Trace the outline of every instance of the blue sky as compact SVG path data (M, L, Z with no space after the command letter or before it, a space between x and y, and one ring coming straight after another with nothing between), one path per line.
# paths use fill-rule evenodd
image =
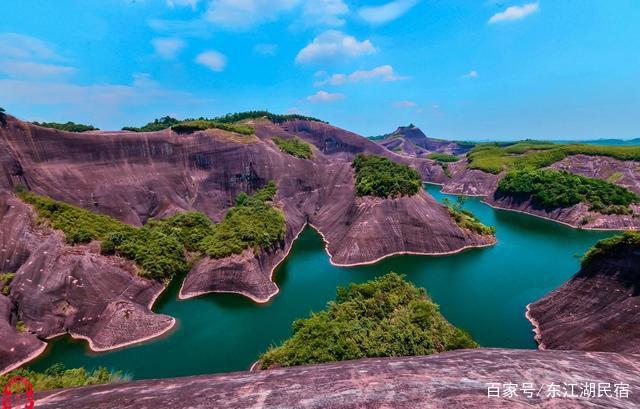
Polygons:
M280 113L294 112L316 116L366 136L389 132L402 124L415 123L430 136L457 139L480 139L640 137L640 3L636 0L445 1L427 0L65 0L50 1L5 0L0 18L0 105L22 119L86 122L108 130L141 123L168 114L179 117L210 116L251 109L265 109Z

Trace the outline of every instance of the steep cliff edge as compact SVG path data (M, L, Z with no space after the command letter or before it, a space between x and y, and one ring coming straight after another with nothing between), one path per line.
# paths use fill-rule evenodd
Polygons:
M100 255L96 244L68 247L59 232L40 232L31 211L10 192L19 184L36 193L118 219L138 227L152 218L163 218L182 211L198 210L217 222L221 220L240 192L254 193L272 179L279 186L274 204L283 210L286 220L286 239L258 253L251 250L219 260L204 258L197 262L184 280L179 297L188 298L211 292L229 292L242 294L258 302L267 302L278 290L272 279L273 270L286 256L295 238L307 223L311 223L325 238L333 263L344 265L373 262L394 253L444 254L494 243L493 237L479 235L458 227L441 205L424 193L409 198L378 200L356 197L354 189L354 174L351 163L357 153L369 153L399 158L365 138L320 122L297 120L278 125L266 120L251 121L255 135L241 135L216 129L180 135L168 130L147 133L109 132L78 134L38 127L8 116L0 128L0 191L12 212L20 212L20 218L3 218L0 228L7 230L11 243L3 243L3 251L12 254L8 263L3 262L2 271L16 272L10 295L13 314L24 319L29 331L44 339L66 332L89 340L93 349L103 350L150 338L166 331L173 325L173 318L153 314L149 308L164 288L162 283L137 278L134 266L124 260ZM281 151L271 138L278 136L286 139L297 136L313 145L313 160L300 159ZM17 351L10 359L17 363L26 357ZM126 323L136 323L136 329ZM429 165L421 162L416 167Z
M640 388L640 359L636 356L627 356L611 353L589 353L573 351L551 351L479 349L451 352L423 357L372 359L262 371L127 383L48 392L36 395L35 407L43 409L64 408L68 409L145 408L340 408L532 408L636 408L640 403L640 395L634 392ZM582 397L547 397L547 390L552 383L559 387L574 383L576 395L580 393L579 386L585 382L606 383L611 384L610 397L604 396ZM533 383L535 389L530 398L518 389L515 397L487 397L490 383L513 384ZM614 383L628 384L630 395L625 398L614 398Z
M540 300L529 305L527 315L534 325L540 347L546 349L605 351L640 354L640 279L640 235L636 233L627 233L628 239L607 239L596 247L614 240L620 241L590 256L581 269L572 279Z

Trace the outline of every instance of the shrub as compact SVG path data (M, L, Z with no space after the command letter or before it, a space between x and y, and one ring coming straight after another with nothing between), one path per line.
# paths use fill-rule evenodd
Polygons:
M412 196L418 193L422 185L422 179L418 172L406 165L396 163L386 158L372 155L368 156L360 154L354 160L352 166L354 167L356 175L356 192L358 196L374 196L386 198L392 198L406 196Z
M530 169L510 171L499 183L497 191L498 195L507 195L523 199L531 198L533 203L546 209L567 208L582 202L589 204L591 210L600 212L605 214L612 213L630 212L629 204L638 202L640 197L627 189L602 180L584 177L564 171L547 169L534 170Z
M603 255L609 254L620 248L629 247L640 251L640 232L634 231L630 231L619 235L609 238L600 241L587 252L583 258L582 262L583 266L594 260L594 259Z
M463 196L458 196L456 203L452 203L449 199L445 198L444 204L451 216L459 227L469 230L481 235L494 235L496 230L495 227L490 227L483 224L480 221L474 214L462 208L465 200Z
M41 123L37 122L33 122L33 124L43 127L60 130L71 132L84 132L88 131L99 130L99 129L91 125L79 124L70 121L66 123L46 122Z
M120 372L112 372L103 367L88 371L83 368L67 369L61 364L57 364L42 372L37 372L28 368L24 368L12 371L4 375L0 376L0 385L4 385L12 378L16 376L20 376L29 380L33 387L35 392L57 389L122 382L128 379ZM22 392L21 386L16 385L14 392Z
M272 347L259 358L263 369L374 357L389 357L425 355L462 348L474 348L478 346L467 333L453 326L440 314L438 306L431 301L424 289L416 288L394 272L362 284L351 284L346 288L338 288L336 301L328 303L327 310L311 314L309 318L297 320L293 324L293 336L277 347Z
M2 294L5 295L9 295L10 290L9 287L11 283L15 276L15 273L9 272L5 273L0 274L0 289Z
M171 129L177 133L182 134L186 134L209 129L219 129L244 135L252 135L255 131L251 126L244 124L234 124L222 123L206 120L195 120L193 121L186 121L172 126Z
M273 137L272 139L276 145L280 148L280 150L289 154L295 157L306 159L311 159L313 156L311 145L304 141L298 137L295 137L291 139L285 139L278 137Z
M125 127L121 129L125 131L140 132L149 132L160 131L168 128L181 122L180 120L174 118L169 116L166 116L159 119L155 119L154 121L150 122L145 125L141 127Z

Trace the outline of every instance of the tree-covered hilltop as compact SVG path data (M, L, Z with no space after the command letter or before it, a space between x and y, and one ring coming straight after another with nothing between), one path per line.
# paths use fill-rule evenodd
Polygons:
M498 184L497 194L510 196L522 199L531 198L533 203L546 209L567 208L582 202L590 205L590 210L599 212L603 214L628 214L632 212L629 206L633 203L638 203L640 199L636 194L625 188L606 181L576 175L565 171L548 169L526 169L510 171Z
M177 119L170 116L167 116L154 120L140 127L124 127L121 129L125 131L140 132L150 132L161 131L175 125L179 124L181 121Z
M93 126L89 125L81 124L70 121L65 123L47 122L35 122L34 120L33 124L39 126L54 129L66 131L71 132L82 132L98 130L100 129Z
M4 375L0 376L0 385L5 385L14 377L19 376L27 379L33 387L34 392L58 389L123 382L129 379L120 372L112 372L103 367L99 367L88 372L85 368L79 368L67 369L61 364L56 364L42 372L37 372L27 368L23 368L12 371ZM12 392L16 393L23 392L22 384L15 384Z
M181 120L168 116L157 119L140 127L124 127L123 130L137 132L147 132L160 131L165 129L172 128L178 132L186 133L213 128L225 129L224 125L229 125L233 124L239 126L243 124L236 124L246 120L265 118L275 123L283 123L295 120L302 120L327 123L316 118L296 114L284 115L274 114L267 111L246 111L248 112L232 113L221 116L212 118L200 117ZM174 128L179 125L187 125L184 127ZM230 130L233 132L244 133L237 130ZM201 127L208 123L206 128ZM195 125L195 127L189 127Z
M276 145L280 148L280 150L293 156L304 159L311 159L313 156L311 145L303 140L296 136L291 139L286 139L278 137L273 137L272 139Z
M382 277L362 284L352 284L345 288L338 288L336 300L329 303L326 310L312 314L309 318L297 320L293 324L293 336L277 347L273 347L260 357L260 364L263 369L375 357L389 357L427 355L456 349L473 348L478 346L466 332L453 326L440 314L438 306L429 298L424 289L417 288L395 273L390 273Z
M172 126L171 129L178 134L189 134L198 131L203 131L209 129L219 129L244 135L251 135L255 133L254 128L246 124L240 123L222 123L209 120L194 120L190 121L184 121Z
M522 169L529 168L538 169L549 166L560 161L568 156L580 154L595 156L606 156L621 160L631 160L640 161L640 146L604 146L580 144L558 144L542 141L527 140L515 143L487 143L479 144L469 152L467 156L469 161L468 168L473 169L478 169L489 173L496 174L513 169Z
M419 173L415 170L406 165L396 163L386 158L379 156L358 154L354 160L352 165L355 170L356 176L356 194L359 196L373 196L385 198L393 198L405 196L412 196L418 193L422 186L422 179Z
M187 258L187 254L223 258L250 249L258 252L284 239L285 231L285 218L281 211L270 204L276 193L276 185L272 182L252 196L242 193L237 197L235 206L228 211L224 219L215 225L205 214L197 212L180 213L166 219L149 221L146 225L139 228L128 225L108 216L97 214L85 209L28 192L18 193L21 199L35 207L40 219L54 228L62 231L68 244L81 244L96 240L101 242L101 252L106 255L116 254L133 261L139 266L141 276L165 282L170 281L175 275L185 273L190 269L191 264Z
M583 258L582 262L583 266L594 260L596 258L605 255L610 254L618 249L626 247L633 248L640 252L640 232L636 231L630 231L613 237L601 240L588 251Z

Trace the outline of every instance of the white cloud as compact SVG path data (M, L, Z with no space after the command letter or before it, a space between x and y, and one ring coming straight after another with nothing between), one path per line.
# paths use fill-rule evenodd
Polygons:
M185 43L183 40L176 38L157 38L152 40L152 44L156 52L161 58L166 59L175 59L181 50L185 47Z
M318 103L331 102L339 100L346 98L345 95L338 93L331 93L324 91L319 91L315 94L307 97L307 100L313 103Z
M373 54L378 50L372 44L370 40L358 41L355 37L347 35L337 30L329 30L322 33L314 39L312 43L308 45L299 52L296 58L296 63L311 63L343 58L354 58L362 55Z
M170 8L179 7L183 7L188 6L192 8L194 10L196 9L199 2L199 0L167 0L167 4Z
M263 44L256 44L253 48L254 53L261 55L268 56L275 56L277 52L278 46L277 44L273 44L265 43Z
M210 50L200 53L196 58L196 62L206 67L215 72L220 72L224 70L226 66L227 62L226 56L216 51Z
M362 19L371 24L383 24L394 20L400 17L406 13L412 8L419 3L420 0L395 0L380 6L374 6L362 7L358 12L358 14Z
M370 70L358 70L348 75L344 74L334 74L330 76L325 72L319 72L315 74L315 77L325 77L327 78L315 82L313 85L319 87L327 85L342 85L348 83L353 83L363 81L379 79L379 80L387 82L410 79L406 76L399 76L391 65L383 65Z
M300 2L300 0L212 0L205 15L206 20L224 28L235 29L245 29L257 24L267 21L274 20L281 13L290 11L296 7Z
M14 78L38 78L56 76L68 74L75 72L75 68L67 66L42 63L37 62L15 61L0 61L0 72Z
M11 106L21 105L28 106L30 112L40 106L48 106L47 110L53 117L58 116L65 118L72 117L77 120L82 120L99 126L105 123L112 123L114 117L120 117L130 115L141 109L145 109L151 103L164 100L176 101L180 104L189 105L204 105L209 102L197 100L190 93L168 90L163 88L146 74L135 74L130 84L123 85L117 84L102 84L78 85L63 81L4 79L0 80L0 100Z
M461 76L462 79L473 79L478 78L479 75L477 71L475 70L471 70L471 71Z
M349 12L349 7L341 0L307 0L304 6L303 14L305 25L309 26L314 25L341 26L345 24L343 16Z
M0 57L25 60L63 60L63 58L54 51L51 47L41 40L36 38L24 35L12 33L0 33Z
M488 22L490 24L506 21L513 21L522 19L533 13L539 11L539 3L538 2L534 3L529 3L522 6L513 6L509 7L504 11L496 14L491 17Z
M392 105L396 108L412 108L417 107L417 104L415 102L407 100L404 101L396 102Z

